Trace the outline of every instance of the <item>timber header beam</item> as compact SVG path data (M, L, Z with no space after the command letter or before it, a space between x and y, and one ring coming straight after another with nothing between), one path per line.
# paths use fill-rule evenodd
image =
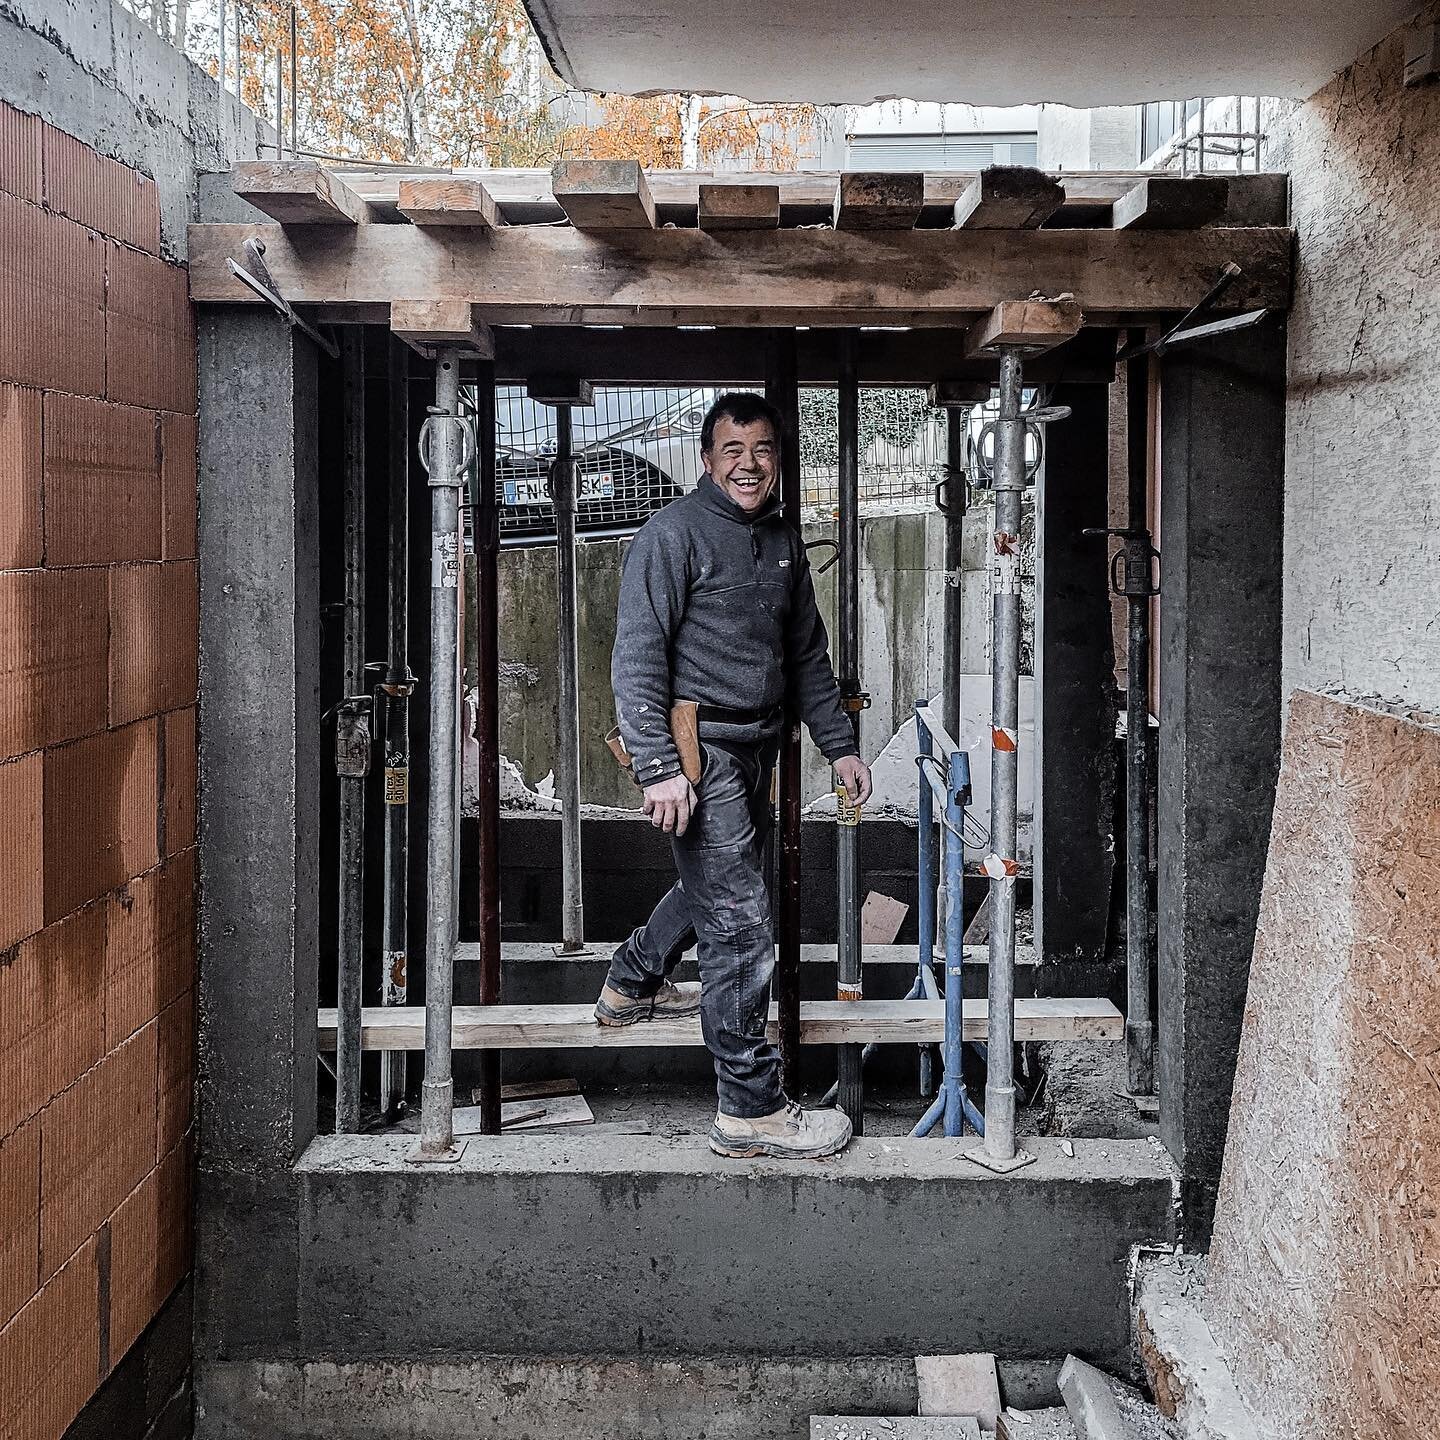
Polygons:
M358 306L419 297L468 301L488 323L769 326L954 326L1036 289L1073 294L1092 324L1126 323L1190 308L1206 293L1225 262L1238 263L1243 274L1223 295L1223 311L1289 308L1293 268L1292 233L1289 229L936 231L912 230L855 233L829 230L735 231L718 238L697 230L608 231L602 236L565 227L442 228L387 225L355 225L338 240L332 227L198 224L189 227L190 294L196 303L263 303L226 266L247 239L259 238L280 291L295 305Z

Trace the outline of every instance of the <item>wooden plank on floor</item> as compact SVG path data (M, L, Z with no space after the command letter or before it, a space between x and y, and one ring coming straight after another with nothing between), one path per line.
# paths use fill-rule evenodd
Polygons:
M596 1120L590 1106L583 1096L577 1095L548 1098L543 1103L543 1113L537 1117L505 1125L505 1132L557 1128L568 1128L593 1125Z
M398 186L397 211L414 224L425 226L463 226L493 229L506 223L493 196L479 179L447 176L403 178Z
M704 1045L698 1019L654 1020L621 1027L601 1026L595 1021L592 1004L454 1006L451 1039L454 1049L515 1049L684 1047ZM944 1001L869 1000L860 1002L808 1001L801 1005L801 1040L807 1044L871 1043L904 1044L939 1042L944 1035ZM1048 997L1015 1001L1015 1040L1122 1040L1123 1016L1107 999ZM424 1044L424 1010L420 1007L366 1007L362 1017L362 1044L365 1049L421 1050ZM985 1040L987 1031L987 1004L982 998L964 1001L964 1039ZM336 1011L332 1008L319 1011L319 1042L321 1049L334 1051ZM768 1033L778 1035L777 1008L772 1004Z
M955 204L954 223L957 228L982 229L1031 229L1040 227L1061 208L1065 200L1065 190L1059 181L1035 168L1017 166L992 166L983 171L967 188Z
M281 224L338 224L352 226L370 220L369 206L336 175L315 161L249 161L237 163L231 175L234 193Z
M570 159L556 162L552 174L552 193L574 227L584 230L647 230L655 228L655 206L644 172L635 160Z
M697 221L700 230L711 232L776 229L780 221L780 192L777 184L744 184L702 183L698 188Z
M1140 181L1115 202L1112 212L1113 229L1194 229L1219 219L1225 212L1228 199L1228 179L1218 176L1193 176L1155 175Z
M834 225L838 231L912 230L924 206L925 178L922 172L844 172L838 179L835 198Z
M1074 298L1059 300L1022 300L1002 302L967 335L967 351L972 354L995 354L1005 347L1021 347L1032 353L1044 351L1065 343L1078 334L1082 323L1081 307Z
M1076 296L1090 324L1189 308L1207 292L1224 263L1234 261L1244 273L1224 294L1222 313L1289 306L1293 270L1293 233L1287 229L954 231L925 229L854 234L825 230L741 231L720 244L698 230L614 230L601 235L564 227L434 228L418 242L413 226L359 225L342 244L316 243L316 230L289 235L280 225L196 224L188 229L190 294L197 303L262 304L225 263L252 237L265 242L267 265L291 304L325 304L337 319L346 307L420 297L468 300L493 324L861 324L957 326L1033 290Z
M579 1082L572 1078L523 1081L503 1085L501 1092L502 1103L507 1101L567 1097L581 1094ZM478 1089L475 1094L475 1103L479 1103Z

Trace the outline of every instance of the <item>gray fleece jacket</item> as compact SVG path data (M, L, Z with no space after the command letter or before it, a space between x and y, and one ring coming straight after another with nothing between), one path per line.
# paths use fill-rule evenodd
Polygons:
M810 570L799 535L784 521L776 495L751 516L736 505L705 474L696 490L670 503L641 526L630 545L623 568L612 669L617 721L640 783L648 785L681 772L669 727L669 707L682 699L743 714L700 721L700 737L754 743L774 736L782 728L784 699L789 692L816 745L829 761L858 753L829 657L827 633L817 608Z

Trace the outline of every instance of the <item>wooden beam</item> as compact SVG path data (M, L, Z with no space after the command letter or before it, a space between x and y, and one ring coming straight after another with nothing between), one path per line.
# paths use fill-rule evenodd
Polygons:
M1224 214L1228 198L1228 181L1225 177L1154 175L1139 182L1115 202L1112 212L1112 224L1114 229L1193 229L1213 222Z
M532 1005L454 1006L451 1041L456 1050L579 1048L690 1047L704 1045L699 1019L654 1020L623 1027L601 1026L594 1020L593 1005ZM801 1007L801 1040L806 1044L935 1042L944 1038L944 1001L804 1002ZM1123 1040L1123 1016L1107 999L1044 998L1016 1000L1015 1040ZM367 1007L362 1014L363 1049L424 1049L424 1007ZM981 998L964 1001L964 1039L984 1041L987 1031L987 1002ZM318 1036L321 1050L335 1050L335 1009L320 1009ZM768 1029L772 1039L777 1033L777 1007L772 1004Z
M780 193L778 185L703 183L698 188L697 221L700 230L712 232L739 230L776 229L780 220Z
M1016 166L990 166L964 190L954 207L954 223L957 228L984 229L1032 229L1040 226L1060 209L1065 200L1065 190L1059 182L1038 169Z
M431 299L427 300L396 300L390 306L390 328L397 337L423 355L431 358L439 347L459 347L472 359L493 359L495 342L490 327L476 317L473 306L466 302L454 299Z
M835 229L842 231L901 230L914 228L924 205L925 178L923 173L845 172L840 175L837 185L834 216Z
M371 219L368 204L347 187L339 177L314 161L253 161L237 163L232 174L232 187L235 194L282 224L329 224L357 225Z
M204 224L189 227L189 288L196 303L262 303L225 265L252 236L267 244L266 261L290 303L356 306L421 296L469 300L491 324L964 326L999 303L1044 286L1049 293L1075 293L1092 324L1139 320L1189 308L1207 292L1222 264L1234 260L1244 272L1223 296L1220 314L1258 308L1289 308L1293 265L1291 231L1278 229L1154 232L1099 230L969 231L916 230L855 235L827 230L735 231L723 246L698 231L672 230L588 234L566 227L505 227L498 230L361 225L340 245L322 228Z
M493 229L506 223L492 195L478 179L441 176L401 179L396 210L414 224L433 226L467 226Z
M1078 334L1082 323L1081 307L1072 297L1068 299L1008 301L997 305L985 319L974 327L967 339L967 348L970 354L999 354L1002 349L1018 347L1032 353L1045 351L1065 343Z
M644 172L636 160L577 160L556 161L552 174L552 193L572 224L578 229L597 230L646 230L655 228L655 206Z

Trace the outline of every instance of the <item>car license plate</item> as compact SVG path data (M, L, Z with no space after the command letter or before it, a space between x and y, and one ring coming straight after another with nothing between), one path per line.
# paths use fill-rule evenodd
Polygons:
M508 479L504 481L504 503L508 506L549 505L548 481L539 477L531 479ZM613 476L610 472L581 475L579 499L583 501L612 500L615 494Z

